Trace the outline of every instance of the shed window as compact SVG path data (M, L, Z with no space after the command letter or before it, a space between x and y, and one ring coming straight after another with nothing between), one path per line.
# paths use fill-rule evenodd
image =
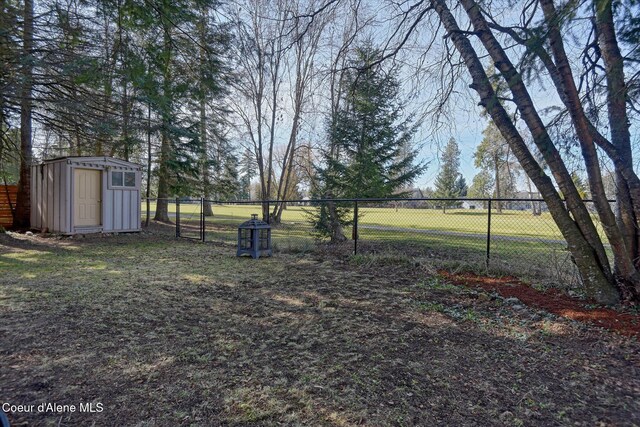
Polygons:
M125 172L124 175L124 186L127 187L135 187L136 181L134 172Z
M111 171L111 187L136 187L136 181L135 172Z
M123 172L112 172L111 177L112 175L112 183L111 181L112 186L117 187L123 186Z

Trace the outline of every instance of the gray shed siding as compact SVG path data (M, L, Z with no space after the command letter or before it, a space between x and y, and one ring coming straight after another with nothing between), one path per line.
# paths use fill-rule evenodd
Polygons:
M66 164L56 163L38 165L32 166L31 190L32 188L31 203L31 222L34 228L55 230L61 232L68 230L67 212L68 214L68 190L66 185L67 173Z
M139 231L140 227L140 191L138 185L136 190L118 189L109 189L105 195L105 201L103 204L103 224L105 228L114 231ZM108 185L108 174L104 174L103 179L103 187ZM140 178L137 176L135 181L139 182ZM130 215L124 215L127 211Z
M131 232L140 231L140 199L141 165L106 157L69 157L46 161L41 164L32 166L31 224L34 228L57 233L69 234L99 232ZM92 169L101 171L101 192L100 196L101 210L101 226L79 227L74 226L74 193L75 189L74 174L75 169ZM109 180L111 171L135 172L136 179L135 186L130 188L111 187Z

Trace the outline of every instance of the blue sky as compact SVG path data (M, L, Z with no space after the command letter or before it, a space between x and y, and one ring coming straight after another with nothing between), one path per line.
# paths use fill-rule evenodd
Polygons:
M450 130L450 136L456 139L461 152L460 161L460 171L470 185L475 174L479 171L474 165L474 161L473 157L477 146L482 139L482 132L487 124L487 120L483 118L478 114L474 114L467 112L460 112L457 116L457 123L459 124ZM416 181L416 186L420 188L424 188L428 186L432 187L440 167L439 153L449 137L445 139L427 142L421 151L422 158L431 162L426 172Z

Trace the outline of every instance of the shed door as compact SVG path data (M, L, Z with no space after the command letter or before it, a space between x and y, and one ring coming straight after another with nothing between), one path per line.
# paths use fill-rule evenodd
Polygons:
M84 169L75 168L74 173L74 223L76 227L97 226L101 225L101 178L102 170Z

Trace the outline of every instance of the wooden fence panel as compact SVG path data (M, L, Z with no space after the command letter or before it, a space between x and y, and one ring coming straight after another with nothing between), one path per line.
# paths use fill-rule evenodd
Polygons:
M0 185L0 226L4 227L8 227L12 226L13 222L12 208L15 209L15 207L17 196L17 185L7 185L9 186Z

